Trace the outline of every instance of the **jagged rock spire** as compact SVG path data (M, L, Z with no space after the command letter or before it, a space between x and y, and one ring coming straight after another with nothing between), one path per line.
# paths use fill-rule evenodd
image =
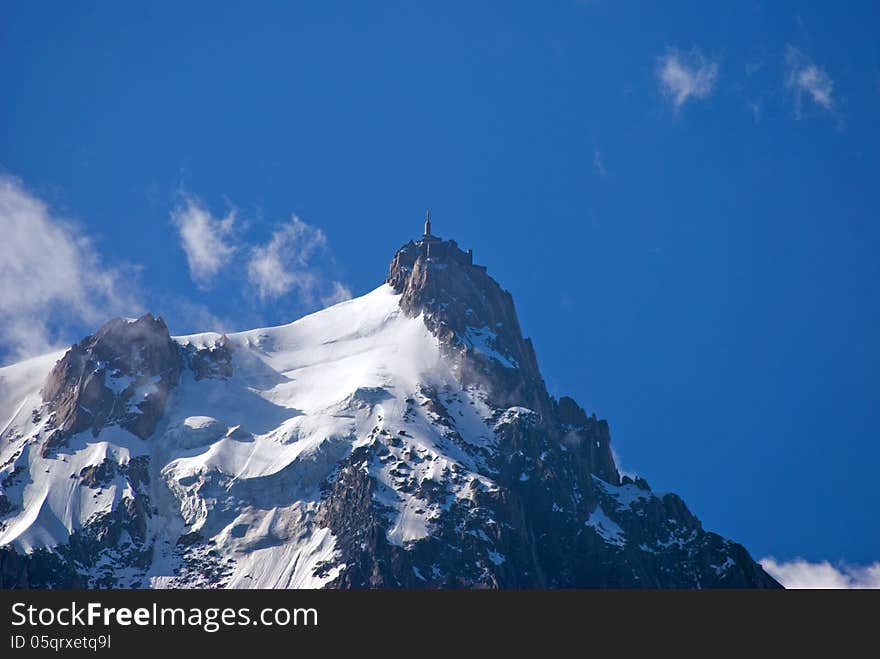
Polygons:
M491 277L484 266L473 264L473 252L461 250L454 240L441 240L434 237L403 245L393 258L387 280L397 292L402 294L400 305L404 312L414 317L424 313L425 322L451 355L464 357L459 362L462 378L489 382L497 403L504 406L524 406L542 415L549 413L553 406L542 379L531 340L523 338L512 296Z

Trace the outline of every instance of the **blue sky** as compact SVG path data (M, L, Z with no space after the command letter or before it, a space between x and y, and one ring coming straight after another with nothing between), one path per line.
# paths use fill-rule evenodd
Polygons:
M878 173L880 162L880 10L875 3L636 3L597 0L531 3L175 3L0 3L0 226L7 238L0 247L0 363L80 337L111 315L151 310L166 317L174 333L283 323L348 294L359 295L381 283L395 248L420 232L424 209L432 209L436 234L457 239L514 295L525 332L533 338L548 385L608 419L624 469L645 475L656 489L679 491L708 528L742 541L757 556L864 564L880 559L876 472L880 464L880 294Z

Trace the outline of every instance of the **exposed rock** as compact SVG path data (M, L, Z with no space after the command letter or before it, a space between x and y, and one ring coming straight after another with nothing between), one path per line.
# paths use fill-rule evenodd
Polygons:
M8 497L4 494L0 494L0 517L12 511L17 507L9 501Z
M569 396L554 402L545 389L530 340L522 338L511 296L453 242L427 236L403 246L393 259L387 281L402 295L400 305L409 316L424 314L426 324L457 363L462 381L486 386L500 417L495 425L498 447L490 456L496 489L488 489L472 480L473 497L449 504L428 537L401 548L386 541L389 528L373 495L377 485L361 465L386 460L384 444L374 443L358 449L339 471L317 518L334 532L345 568L332 585L343 587L780 587L740 546L707 531L674 493L656 497L643 479L621 478L612 455L608 422L589 415ZM413 486L410 465L401 461L390 474L399 478L398 492L413 491L428 503L448 500L450 481L424 481ZM423 387L423 407L455 438L455 425L439 391ZM400 445L400 434L387 445Z
M522 336L512 296L489 276L484 266L474 265L471 252L463 252L454 241L444 241L431 237L424 237L420 241L408 243L399 249L392 260L387 281L402 296L400 304L405 313L413 317L423 313L427 326L440 340L452 357L464 357L459 360L460 375L464 383L473 382L489 386L495 404L500 407L523 406L545 415L553 408L546 391L531 341Z
M134 489L139 492L145 492L150 483L149 470L149 457L145 456L137 456L130 459L125 468L125 472L129 481Z
M81 588L85 586L84 581L73 566L57 554L45 549L38 549L27 555L18 554L12 547L0 547L0 589L55 588Z
M154 551L153 540L148 533L148 524L152 511L148 489L149 457L139 456L120 466L107 458L97 465L83 470L82 485L92 488L108 487L114 483L125 492L117 506L111 510L93 516L85 525L74 532L66 543L57 547L56 552L67 564L90 575L81 579L82 587L105 588L138 587L142 583L122 580L125 570L144 571L151 565Z
M562 429L567 430L561 440L568 448L577 448L573 452L577 459L584 459L584 470L613 485L620 485L620 477L612 454L609 426L607 420L597 420L595 415L588 417L583 409L570 397L560 397L557 408L557 419Z
M706 530L677 494L655 494L644 479L621 476L613 459L609 424L565 396L556 401L546 390L530 340L523 338L511 296L453 242L427 235L400 248L392 261L387 282L400 294L399 304L385 287L373 293L385 306L367 309L381 327L405 326L410 333L389 334L372 343L370 330L343 314L331 325L339 334L321 334L322 314L311 316L306 334L249 333L245 341L223 336L211 345L176 344L162 321L148 315L136 321L114 320L75 346L56 364L43 389L44 406L16 423L27 432L9 431L0 496L0 516L14 512L29 481L24 457L29 441L42 442L42 457L81 458L63 475L65 487L81 485L102 507L75 528L65 543L24 556L7 547L0 549L0 587L140 587L154 568L175 566L164 585L211 588L252 584L369 588L779 587L741 546ZM114 423L145 439L159 431L140 456L129 458L131 450L65 455L62 451L72 434L88 431L95 435ZM317 381L336 398L298 410L299 399L283 396L285 389L307 389L325 351L338 363L356 355L358 365L350 382ZM407 368L422 352L400 360L395 341L402 336L452 367L437 369L434 361L413 379L394 379L395 368ZM390 361L368 362L363 355L393 353ZM184 368L192 372L166 407ZM41 472L63 468L50 459L38 464ZM420 315L441 348L415 320ZM363 363L368 382L356 380ZM248 567L234 577L239 560Z
M340 552L339 562L322 566L325 572L340 562L346 566L331 586L342 588L456 587L473 588L647 587L658 588L779 587L739 545L705 531L680 498L672 493L659 497L628 479L617 487L584 470L592 458L588 448L578 444L563 449L564 430L548 426L534 414L516 413L505 416L497 427L500 443L494 460L496 488L487 488L472 480L473 496L452 501L427 537L402 547L388 543L389 524L375 495L379 485L361 465L382 459L381 444L375 443L359 448L346 460L328 489L316 521L332 529ZM449 481L423 481L420 487L426 501L447 499ZM637 493L619 491L624 486L638 489Z
M56 431L50 434L42 448L44 456L65 445L68 437L88 429L96 436L104 426L117 424L143 439L150 436L163 413L169 391L178 383L182 365L179 348L170 337L167 327L161 319L146 314L135 321L116 319L109 321L97 332L72 347L51 371L43 387L43 399Z
M117 467L116 463L108 458L105 458L101 463L84 468L80 471L80 481L82 485L95 489L107 486L113 479L117 472Z
M213 345L200 347L188 346L186 352L188 365L197 381L205 378L224 379L231 377L233 373L232 356L233 346L225 334Z
M5 488L9 488L18 483L19 479L26 473L26 467L23 465L17 465L8 473L4 477L0 483Z

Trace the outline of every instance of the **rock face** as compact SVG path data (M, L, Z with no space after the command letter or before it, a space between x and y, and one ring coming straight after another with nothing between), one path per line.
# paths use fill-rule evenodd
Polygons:
M114 320L72 348L52 369L41 390L17 405L20 410L0 436L0 560L0 587L171 587L496 588L647 587L651 588L778 587L741 545L706 530L676 494L655 494L644 479L621 476L613 459L609 426L569 398L548 395L531 342L522 336L512 297L454 243L429 235L401 247L392 260L386 284L371 293L284 326L234 334L171 338L163 322L149 315L135 321Z
M42 404L32 412L32 421L40 425L32 440L40 446L39 456L48 463L64 461L74 454L68 441L79 434L98 439L106 428L120 428L143 441L149 438L162 418L170 392L178 383L188 356L191 363L210 362L224 351L220 345L189 355L172 339L163 320L147 314L135 320L114 319L70 349L53 367L40 390ZM138 581L122 584L114 572L151 564L153 547L146 530L152 513L149 491L149 455L134 456L117 454L87 465L69 476L82 488L95 492L91 498L99 499L106 490L114 490L114 501L109 510L95 512L62 543L21 556L6 546L0 556L0 587L97 587L118 585L139 585ZM6 490L21 484L25 466L17 465L2 482ZM11 458L16 461L29 454L26 446ZM83 568L92 572L91 580L82 575ZM60 488L68 485L53 482L49 487ZM7 497L1 494L0 508Z
M400 306L410 316L423 315L426 325L439 338L449 357L455 359L461 381L465 384L481 384L489 387L493 403L500 406L522 405L543 413L549 411L552 405L539 370L534 350L530 340L522 336L512 296L498 285L488 274L485 267L473 264L472 252L463 252L454 241L442 241L430 235L417 242L410 242L399 249L392 260L387 281L401 296Z
M134 321L112 319L93 335L74 345L52 370L43 388L43 399L56 429L41 447L44 455L64 444L68 437L88 429L96 437L104 426L117 424L143 439L151 435L163 413L169 391L178 383L182 363L178 345L172 341L165 322L148 314Z
M359 464L388 455L398 438L379 435L380 442L346 459L321 510L321 521L334 531L346 566L332 587L447 587L494 588L643 587L657 588L780 587L740 546L706 530L674 493L656 497L644 479L621 478L612 457L608 422L589 415L571 398L551 399L544 386L530 340L522 338L512 298L454 242L428 236L403 246L393 258L387 282L401 295L401 307L409 316L422 316L456 366L457 373L466 386L476 383L488 389L487 403L494 409L497 448L487 457L492 486L470 479L471 497L454 499L431 536L403 548L388 542L382 512L374 504L376 483ZM438 423L455 436L455 423L443 405L444 394L435 391L425 394ZM421 482L417 496L426 502L451 498L443 482Z

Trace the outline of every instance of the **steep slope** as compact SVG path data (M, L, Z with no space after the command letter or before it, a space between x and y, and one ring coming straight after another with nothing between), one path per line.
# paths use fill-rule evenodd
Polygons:
M429 235L403 246L394 257L387 282L372 292L283 326L226 335L212 333L172 338L160 319L114 320L64 353L0 369L0 586L175 587L778 587L738 544L706 531L675 494L655 495L644 481L621 478L612 459L608 423L587 415L573 400L548 396L531 343L522 337L511 296L454 244Z

